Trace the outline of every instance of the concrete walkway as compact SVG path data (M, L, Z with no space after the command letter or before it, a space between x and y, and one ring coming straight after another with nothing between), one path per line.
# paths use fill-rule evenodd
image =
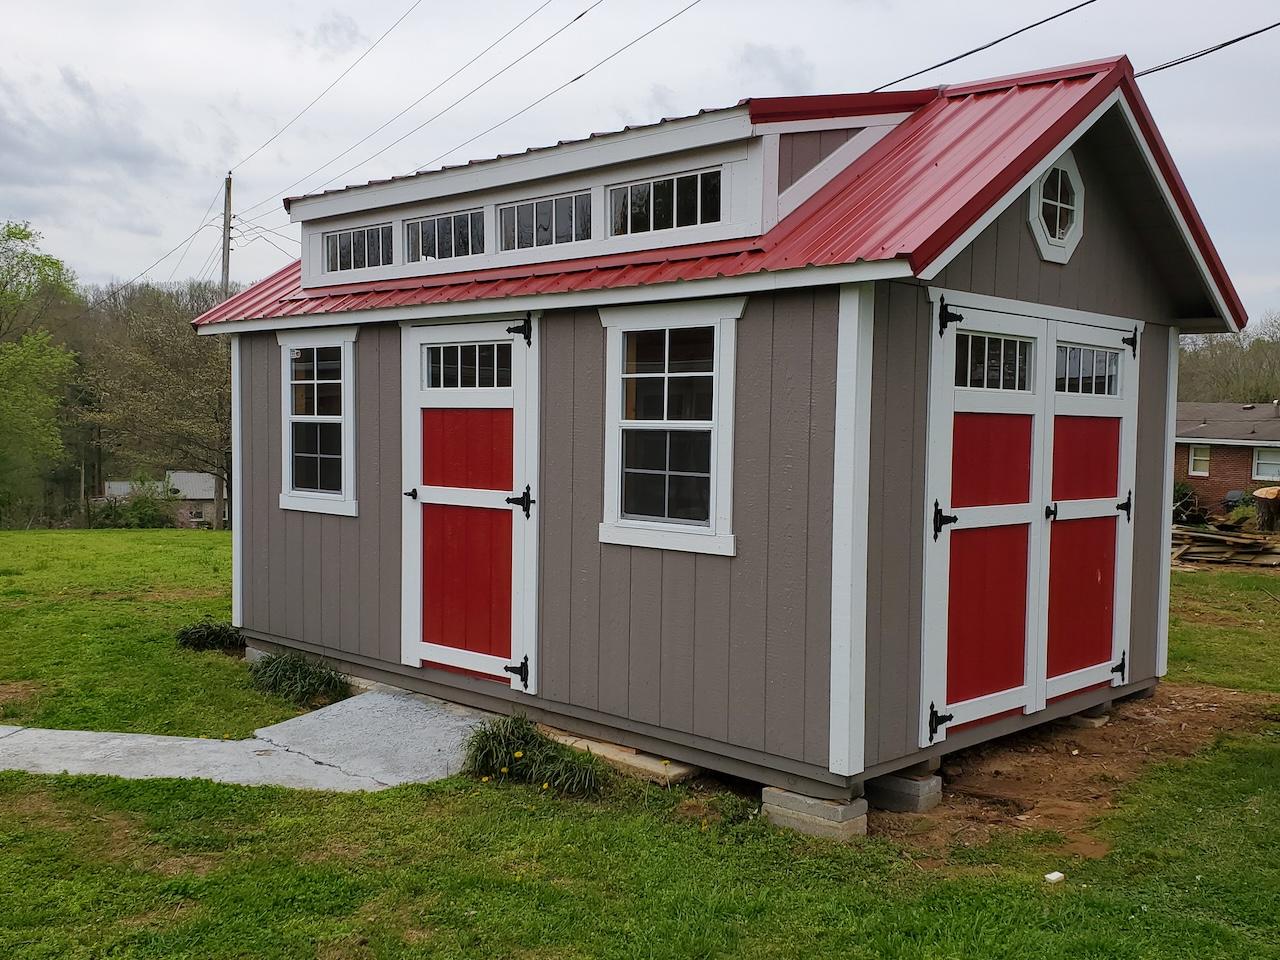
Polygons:
M136 734L57 730L0 725L0 768L42 773L103 774L135 779L166 777L197 778L246 785L274 785L300 789L343 791L375 790L410 782L430 782L459 772L468 734L488 714L430 697L387 688L376 688L343 701L257 731L253 738L237 741Z

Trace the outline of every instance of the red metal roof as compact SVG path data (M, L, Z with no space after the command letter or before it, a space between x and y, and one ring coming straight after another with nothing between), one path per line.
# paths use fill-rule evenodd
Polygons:
M904 260L916 274L934 261L1117 89L1122 91L1186 221L1232 319L1242 328L1247 316L1137 88L1130 63L1123 57L1036 73L926 91L746 101L768 119L828 116L835 107L850 114L910 108L913 114L762 237L431 276L301 289L299 263L293 263L196 319L197 326L233 320L279 318L403 306L606 289L869 261Z

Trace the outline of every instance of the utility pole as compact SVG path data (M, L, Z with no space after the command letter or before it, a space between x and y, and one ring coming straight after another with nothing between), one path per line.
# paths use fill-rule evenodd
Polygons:
M228 297L229 293L230 244L232 174L228 171L224 183L224 203L222 229L221 293L224 302Z

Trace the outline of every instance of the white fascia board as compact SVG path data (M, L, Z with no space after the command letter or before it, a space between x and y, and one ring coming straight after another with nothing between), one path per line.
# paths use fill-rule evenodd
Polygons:
M375 184L353 186L334 193L299 198L290 203L290 221L297 222L368 211L378 208L497 188L519 182L532 181L655 156L725 143L750 137L752 128L746 106L598 137L532 152Z
M1175 437L1175 444L1179 444L1199 446L1230 446L1276 448L1280 446L1280 441L1274 440L1260 440L1218 439L1203 437Z
M845 116L789 121L763 122L754 124L751 129L754 135L819 132L831 130L876 127L892 127L898 125L910 116L911 112Z
M919 272L919 278L926 281L932 280L961 252L969 246L995 219L1027 190L1111 108L1118 106L1134 138L1196 265L1202 280L1220 314L1213 323L1224 323L1233 332L1240 332L1194 237L1174 198L1170 185L1160 170L1150 146L1121 90L1117 89L1100 104L1038 164L939 256Z
M642 286L407 306L336 313L221 322L198 327L197 332L202 335L312 328L383 322L436 321L473 317L491 318L496 315L518 315L530 310L547 310L688 299L912 277L911 268L905 260L885 260L777 271L763 271L739 277L721 277Z
M1174 499L1174 455L1176 428L1177 393L1179 370L1179 336L1176 328L1170 328L1168 332L1164 435L1166 439L1162 491L1161 554L1158 609L1157 626L1157 656L1156 675L1162 677L1168 672L1168 637L1170 614L1171 582L1171 563L1167 561L1172 551L1172 526Z

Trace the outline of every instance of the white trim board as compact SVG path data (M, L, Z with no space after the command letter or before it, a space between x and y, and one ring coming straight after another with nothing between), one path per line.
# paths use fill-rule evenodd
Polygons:
M795 133L818 132L841 129L896 126L911 116L911 111L894 113L840 116L799 120L754 123L751 131L753 135L786 134Z
M1280 441L1256 440L1230 440L1220 439L1179 437L1175 436L1175 444L1202 446L1230 446L1275 448L1280 446Z
M851 776L860 773L865 767L866 641L872 363L874 343L874 284L844 285L840 290L837 337L834 470L832 516L830 711L829 768L832 773Z
M754 273L736 277L720 277L640 286L452 302L274 318L227 321L196 327L198 335L214 335L258 331L320 328L364 323L449 321L472 318L487 319L499 314L523 315L527 311L674 301L806 287L912 277L908 262L897 259Z
M1162 498L1163 510L1161 525L1161 547L1164 560L1160 573L1156 644L1157 657L1156 674L1162 678L1168 672L1168 636L1170 612L1171 564L1168 559L1172 551L1172 518L1174 491L1173 465L1174 461L1178 376L1179 372L1179 336L1176 328L1168 328L1165 412L1165 451Z
M231 444L232 450L231 497L232 553L232 626L239 628L244 626L243 608L244 560L243 505L242 501L243 483L243 468L242 464L243 446L242 415L243 410L241 397L242 381L242 344L240 335L231 335Z

